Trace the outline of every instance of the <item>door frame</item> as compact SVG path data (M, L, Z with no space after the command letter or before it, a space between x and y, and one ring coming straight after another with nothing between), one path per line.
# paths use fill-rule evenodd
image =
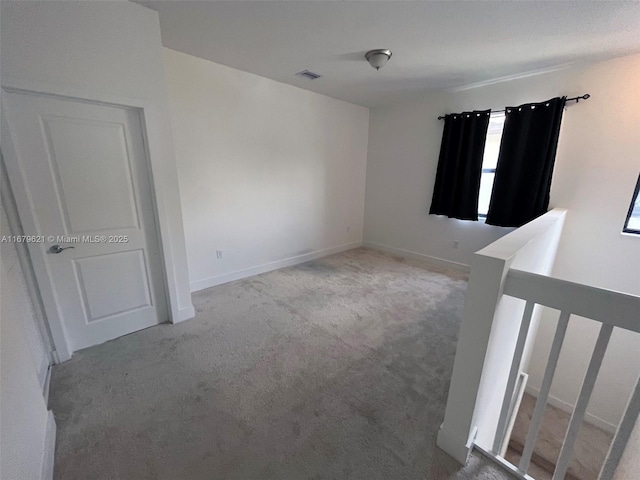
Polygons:
M17 256L21 268L29 298L34 310L34 319L45 349L49 365L58 363L58 359L54 356L56 352L44 309L42 303L41 296L26 243L15 243ZM25 236L20 220L15 200L8 177L6 169L6 163L0 150L0 200L6 214L10 235Z
M151 199L156 233L160 248L163 286L168 308L169 320L173 324L193 316L193 305L181 310L178 301L177 279L173 268L174 256L171 247L170 234L164 189L161 183L155 181L154 172L161 170L156 149L149 137L155 138L163 134L156 120L162 113L156 106L146 100L88 91L72 87L35 82L15 81L4 77L1 87L3 110L5 93L18 93L128 109L136 111L140 120L143 139L145 168L151 187ZM46 261L44 249L38 244L27 244L27 248L32 264L55 350L55 356L60 363L71 358L72 352L65 329L62 313L59 308L52 284L52 277ZM1 131L7 134L2 137L2 148L6 170L25 235L37 235L36 219L22 167L18 160L13 140L9 134L9 125L6 115L2 114Z

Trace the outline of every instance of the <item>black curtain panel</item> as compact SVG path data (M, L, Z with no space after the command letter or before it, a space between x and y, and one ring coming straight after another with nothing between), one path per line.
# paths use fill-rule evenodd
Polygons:
M561 123L566 97L559 97L543 102L506 108L504 127L486 224L509 227L518 227L545 213L548 208L552 176Z
M478 201L486 136L490 118L490 110L446 115L443 135L432 201L429 213L465 220L478 220Z

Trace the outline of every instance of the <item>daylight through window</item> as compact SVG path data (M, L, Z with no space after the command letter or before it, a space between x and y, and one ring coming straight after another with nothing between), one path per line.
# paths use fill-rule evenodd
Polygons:
M640 189L640 174L636 184L634 194L631 200L631 204L628 211L627 216L623 230L623 232L628 233L640 234L640 197L639 193Z
M478 205L478 213L480 217L486 217L488 211L490 200L495 174L501 140L505 118L505 112L491 113L487 134L482 167L482 172Z

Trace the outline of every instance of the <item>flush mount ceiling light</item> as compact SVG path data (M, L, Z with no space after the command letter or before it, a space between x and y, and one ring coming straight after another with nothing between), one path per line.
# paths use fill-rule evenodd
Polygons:
M387 49L377 49L369 51L364 55L366 59L372 67L378 70L385 65L392 55L391 51Z

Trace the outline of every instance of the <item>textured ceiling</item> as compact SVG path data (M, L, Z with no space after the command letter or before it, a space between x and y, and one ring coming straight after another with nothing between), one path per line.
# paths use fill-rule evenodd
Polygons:
M348 2L292 1L138 1L159 12L163 44L167 47L222 64L357 104L372 107L428 90L459 87L552 68L567 64L600 60L640 52L640 2L587 1L531 2L470 2L454 1L434 2L372 1ZM377 72L364 61L365 51L385 47L394 52L387 66ZM293 75L304 68L320 74L322 78L311 81Z

